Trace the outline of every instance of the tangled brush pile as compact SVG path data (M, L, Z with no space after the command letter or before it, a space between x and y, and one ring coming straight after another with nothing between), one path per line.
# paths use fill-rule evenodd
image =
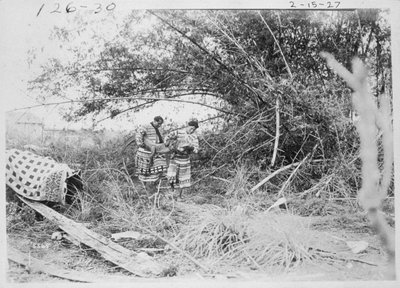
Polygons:
M235 266L246 265L258 270L279 269L287 270L306 262L322 260L323 255L316 248L321 241L329 242L328 238L320 232L311 230L308 221L304 218L288 214L278 214L270 212L264 212L250 215L238 205L236 208L231 210L214 207L208 211L197 211L201 213L192 213L191 224L185 227L176 238L176 242L183 250L190 251L193 256L201 258L206 257L215 265L222 262Z

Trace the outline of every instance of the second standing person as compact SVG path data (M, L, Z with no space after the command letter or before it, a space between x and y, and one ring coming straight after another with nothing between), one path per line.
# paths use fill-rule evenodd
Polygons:
M198 137L195 131L199 128L198 119L192 119L187 123L187 127L183 129L169 133L165 138L165 141L167 141L171 138L177 138L177 145L176 152L170 161L167 172L167 176L169 183L173 189L178 188L179 192L179 196L181 199L183 190L187 188L191 187L191 162L190 155L193 153L198 153L199 149L199 144Z

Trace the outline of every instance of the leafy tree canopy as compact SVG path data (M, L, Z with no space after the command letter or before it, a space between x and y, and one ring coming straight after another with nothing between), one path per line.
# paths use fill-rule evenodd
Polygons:
M72 61L62 64L56 59L51 59L43 69L43 73L31 82L31 89L39 90L42 95L55 95L64 97L71 86L79 87L78 106L67 114L74 121L86 115L107 112L110 117L143 108L157 101L193 99L199 103L217 108L227 121L226 132L225 143L233 142L230 151L234 150L238 159L244 156L243 151L250 151L255 158L255 150L269 154L273 145L269 141L275 137L275 111L278 100L282 127L280 148L283 156L282 161L293 161L312 151L317 144L317 157L332 157L339 148L335 143L348 128L344 120L350 115L350 91L327 67L318 54L322 51L330 52L348 68L354 55L368 62L372 79L371 87L377 96L384 91L391 93L390 29L385 17L386 11L373 9L349 11L290 11L268 10L262 11L220 10L177 10L133 11L125 20L111 41L103 41L95 32L92 37L101 45L86 44L74 49ZM64 41L80 36L69 32L58 30L54 37ZM266 142L270 143L259 149L257 144ZM90 29L81 24L81 30Z

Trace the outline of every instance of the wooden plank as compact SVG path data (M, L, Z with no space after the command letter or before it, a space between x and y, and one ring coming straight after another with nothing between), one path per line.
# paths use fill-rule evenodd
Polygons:
M97 275L93 273L90 273L78 271L68 270L57 266L52 263L45 262L41 260L35 258L12 247L9 244L7 248L8 255L8 259L21 265L25 266L28 271L45 273L54 276L65 279L81 282L91 283L92 282L127 281L131 281L136 278L131 277L117 276L111 275L107 277L103 275Z
M23 253L8 245L7 251L8 257L11 260L26 267L27 270L34 272L41 272L62 278L82 282L93 282L94 278L90 279L87 277L83 276L79 273L73 273L70 271L63 269L55 268L54 264L46 263L31 256Z
M157 276L161 274L163 270L162 266L153 260L150 256L143 252L139 253L127 249L105 237L90 230L83 225L72 220L58 213L52 209L41 203L33 201L20 197L21 200L51 221L57 224L60 228L78 241L96 250L107 260L112 262L118 266L140 277L146 277Z

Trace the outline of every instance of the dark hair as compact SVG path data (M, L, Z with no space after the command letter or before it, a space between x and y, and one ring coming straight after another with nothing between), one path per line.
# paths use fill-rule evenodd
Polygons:
M163 123L164 121L164 119L160 116L156 116L155 118L154 116L154 121Z
M188 126L192 126L196 128L196 130L199 126L198 121L197 119L193 119L188 122Z

